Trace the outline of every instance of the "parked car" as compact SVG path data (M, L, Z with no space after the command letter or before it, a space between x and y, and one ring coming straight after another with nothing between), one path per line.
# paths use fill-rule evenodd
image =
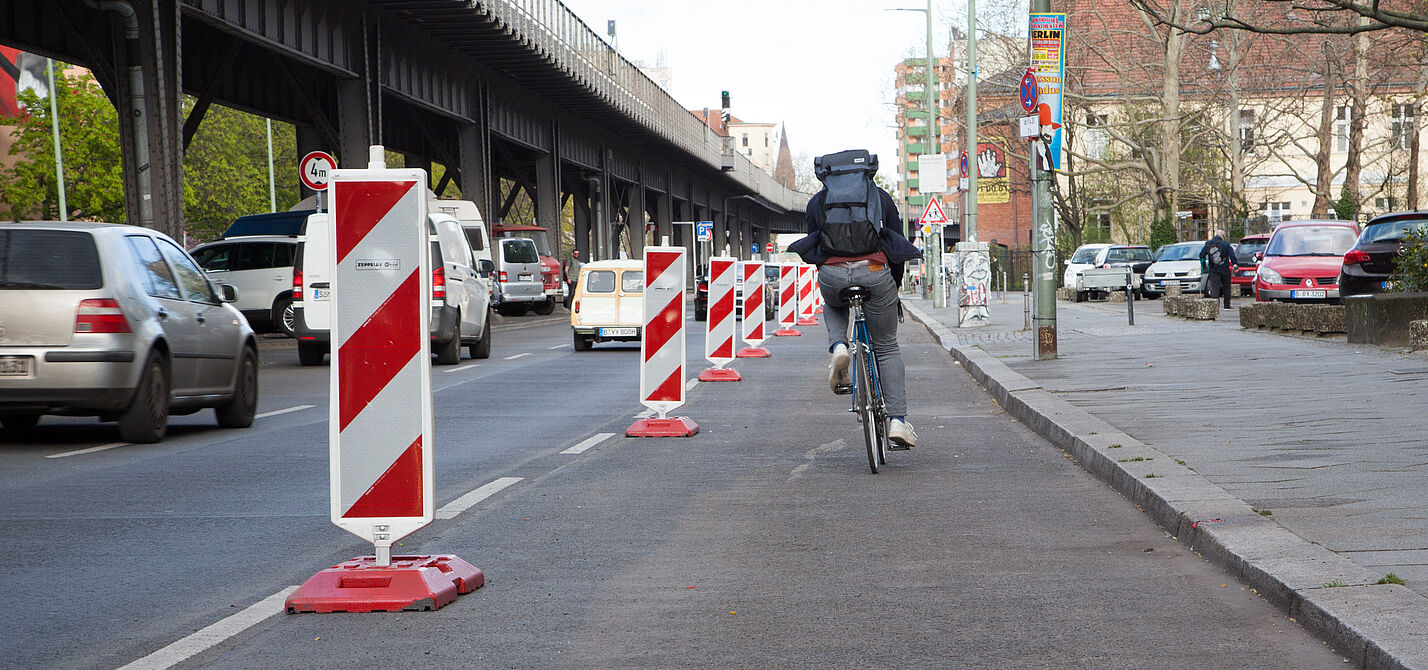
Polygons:
M485 278L492 271L490 261L475 258L460 221L445 212L428 213L429 266L431 270L431 290L430 345L438 365L453 365L459 363L462 346L466 347L471 358L487 358L490 354L491 292ZM293 291L299 360L302 365L320 365L330 350L332 271L330 264L330 225L326 222L327 213L315 213L310 219L298 253L293 282Z
M495 268L498 279L496 286L497 310L505 316L518 316L533 308L537 314L549 314L554 310L555 300L546 296L542 280L542 264L534 241L528 238L507 238L496 238Z
M1145 272L1141 289L1144 296L1154 298L1165 294L1165 286L1178 284L1185 293L1203 293L1206 281L1199 258L1199 254L1205 243L1204 241L1191 241L1166 245L1160 249L1158 260L1151 264Z
M1347 221L1325 220L1283 222L1273 233L1261 257L1253 286L1257 301L1336 302L1340 300L1338 277L1343 264L1343 256L1354 243L1359 233L1358 225Z
M1256 234L1243 237L1235 247L1235 265L1231 277L1232 287L1237 287L1239 295L1248 295L1252 293L1254 279L1258 264L1258 256L1265 248L1271 236L1270 234Z
M239 300L235 305L255 328L275 330L289 336L294 336L291 286L294 254L299 238L295 235L259 235L228 237L196 246L190 253L214 282L233 284L238 290Z
M1401 252L1407 234L1412 231L1428 232L1428 211L1394 213L1378 216L1368 222L1352 247L1345 253L1339 279L1340 295L1345 296L1378 293L1388 289L1389 278L1393 273L1395 260Z
M254 421L258 395L258 352L253 330L232 303L239 296L230 284L216 288L192 258L170 238L151 229L104 223L29 222L0 225L0 316L0 424L9 429L32 429L43 415L97 416L103 421L118 421L119 438L127 442L157 442L165 435L170 414L190 414L212 406L220 426L247 427Z
M623 259L590 262L582 266L571 308L571 321L574 351L589 351L596 342L623 341L639 342L645 317L643 311L644 266L642 261Z
M543 227L530 225L517 225L506 223L496 223L492 232L497 239L505 237L515 237L528 238L534 243L540 259L543 290L547 301L547 305L539 305L534 308L537 313L543 315L550 314L556 304L564 300L564 285L561 279L561 264L556 258L550 247L547 229Z
M694 300L694 317L696 321L706 321L708 316L708 293L709 285L708 270L707 266L703 266L697 271L696 276Z
M1104 268L1130 266L1133 270L1132 287L1134 293L1140 294L1144 273L1154 260L1149 246L1138 245L1089 244L1079 247L1065 263L1067 267L1063 276L1063 285L1076 288L1076 302L1081 302L1091 297L1104 297L1105 291L1083 289L1082 272L1090 268Z

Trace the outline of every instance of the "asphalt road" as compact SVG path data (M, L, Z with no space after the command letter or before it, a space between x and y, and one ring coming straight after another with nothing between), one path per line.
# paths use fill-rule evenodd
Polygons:
M573 353L568 326L557 324L498 332L490 360L435 368L438 507L499 478L521 479L452 519L440 520L405 540L399 552L455 553L486 571L487 586L436 612L259 616L253 627L216 635L196 648L191 633L240 613L330 565L371 550L327 520L326 368L301 368L290 348L264 349L259 414L275 412L244 431L219 429L208 411L178 419L159 445L106 447L118 441L110 424L46 418L32 435L0 434L0 591L12 605L0 614L0 668L115 668L149 657L136 667L226 668L477 667L751 667L1342 668L1342 658L1150 523L1139 511L1006 415L910 320L902 333L919 448L893 454L878 475L869 474L856 423L827 388L822 327L766 343L774 358L738 361L744 383L695 385L683 410L703 431L690 439L626 439L620 436L638 411L637 346L599 345L591 352ZM690 322L691 373L701 368L702 323ZM616 434L577 454L559 453L604 432Z

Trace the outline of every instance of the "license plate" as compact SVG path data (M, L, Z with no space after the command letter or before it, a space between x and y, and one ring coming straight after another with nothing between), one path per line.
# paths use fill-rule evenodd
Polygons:
M4 356L0 358L0 377L25 377L30 375L32 357L26 356Z
M518 274L518 281L533 281L533 274Z
M1311 299L1315 298L1322 299L1327 297L1327 290L1291 290L1291 298L1298 298Z
M313 300L330 300L330 289L317 288L313 290Z
M613 327L611 328L600 328L599 331L600 336L605 337L635 336L637 332L637 328L631 327Z
M1381 290L1386 291L1390 290L1391 282L1387 281L1383 281L1385 282L1381 282L1381 287L1380 285Z

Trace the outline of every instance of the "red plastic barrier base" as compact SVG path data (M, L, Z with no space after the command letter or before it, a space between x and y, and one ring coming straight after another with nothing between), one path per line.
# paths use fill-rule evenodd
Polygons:
M644 418L638 420L625 431L625 437L690 437L699 432L699 428L697 424L687 417L669 417L664 419L654 418Z
M812 317L804 317L799 319L796 325L803 326L814 326L818 325L818 321Z
M317 573L286 599L286 613L311 612L319 613L435 610L455 601L459 594L465 594L484 585L484 575L481 570L453 555L422 555L418 556L392 556L391 566L377 566L375 556L358 557Z
M801 336L800 332L791 328L781 328L783 329L776 330L773 334L776 336Z
M701 372L698 377L699 382L738 382L743 380L740 375L736 370L725 368L710 368Z
M824 311L822 306L820 306L815 309L815 314L820 314Z
M764 358L772 356L769 351L761 347L748 347L741 350L736 353L736 358Z

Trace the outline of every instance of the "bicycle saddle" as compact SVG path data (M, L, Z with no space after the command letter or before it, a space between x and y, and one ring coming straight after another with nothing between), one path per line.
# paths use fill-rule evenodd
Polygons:
M855 300L864 301L870 296L870 291L866 288L862 286L850 286L841 290L839 294L840 299L845 302L849 302Z

